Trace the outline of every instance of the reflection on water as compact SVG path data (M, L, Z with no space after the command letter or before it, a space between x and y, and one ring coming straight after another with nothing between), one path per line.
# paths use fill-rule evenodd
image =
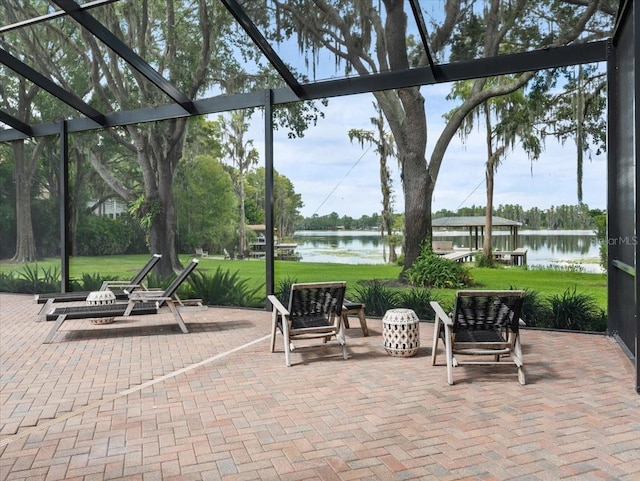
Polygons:
M297 250L302 257L302 262L316 262L362 264L383 264L386 247L378 232L340 231L297 231L294 236L294 240L298 245ZM527 249L528 264L541 266L562 265L568 262L579 262L587 272L601 272L598 262L599 258L599 248L592 231L523 231L519 236L518 247L523 247ZM434 235L440 240L451 240L456 248L467 248L475 243L467 234L438 232ZM510 250L509 236L500 232L493 236L493 249Z
M294 242L298 244L297 251L302 257L302 262L315 262L361 264L384 264L384 245L378 232L343 231L299 231L294 234Z

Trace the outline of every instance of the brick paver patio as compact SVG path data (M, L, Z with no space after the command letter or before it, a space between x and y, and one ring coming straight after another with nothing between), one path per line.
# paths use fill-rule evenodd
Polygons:
M280 336L277 354L269 353L270 316L264 311L215 308L183 315L191 333L182 335L170 314L118 320L109 326L95 326L85 320L67 321L49 345L41 344L52 323L35 323L38 308L31 296L0 294L0 480L272 480L547 479L640 480L640 397L634 391L634 368L615 341L605 336L524 330L523 339L528 385L519 386L514 368L458 367L454 372L455 385L447 386L445 366L430 366L432 323L420 323L421 349L417 356L405 359L388 356L382 347L381 320L369 319L371 336L364 338L355 320L347 334L351 359L343 361L338 347L294 351L291 368L285 367Z

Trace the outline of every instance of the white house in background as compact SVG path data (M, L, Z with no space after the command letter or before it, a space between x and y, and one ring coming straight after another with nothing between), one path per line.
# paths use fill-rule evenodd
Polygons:
M93 214L100 216L106 216L114 219L128 212L128 207L127 202L121 199L112 198L107 200L99 206L94 210L92 210ZM87 202L87 208L93 208L99 200L93 199Z

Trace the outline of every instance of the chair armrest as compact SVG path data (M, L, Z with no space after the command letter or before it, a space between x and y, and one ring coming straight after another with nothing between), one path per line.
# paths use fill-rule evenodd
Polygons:
M143 286L140 284L132 284L128 281L118 281L115 280L111 281L104 281L99 289L102 291L106 290L112 287L125 288L139 288Z
M159 290L154 291L142 290L144 291L134 291L130 293L129 298L132 300L156 300L163 297L164 291Z
M203 303L202 299L195 298L193 299L178 299L176 303L180 306L187 306L187 307L191 306L195 306L202 307Z
M435 301L431 301L430 304L433 309L435 312L437 317L441 319L444 323L449 325L451 326L453 325L453 321L451 319L445 312L439 304L439 303Z
M128 303L123 316L129 316L138 302L155 302L155 309L160 309L164 303L171 306L175 305L174 300L170 297L152 297L146 298L142 296L138 296L134 297L129 297Z
M129 297L129 305L133 306L135 303L142 302L155 302L156 308L160 308L160 307L164 302L169 303L174 303L174 299L171 297L164 296L164 291L133 291Z
M277 298L276 296L272 295L268 295L267 297L269 301L272 305L274 309L275 309L284 316L289 316L289 312Z
M172 297L162 296L137 296L135 297L130 297L129 301L132 302L149 302L166 301L170 301L175 303L175 301Z

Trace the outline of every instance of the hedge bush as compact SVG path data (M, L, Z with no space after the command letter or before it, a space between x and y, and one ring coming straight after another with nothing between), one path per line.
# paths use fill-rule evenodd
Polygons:
M84 256L93 256L125 254L132 240L132 235L131 230L128 226L116 219L94 215L90 215L82 219L78 224L76 240L77 254Z

